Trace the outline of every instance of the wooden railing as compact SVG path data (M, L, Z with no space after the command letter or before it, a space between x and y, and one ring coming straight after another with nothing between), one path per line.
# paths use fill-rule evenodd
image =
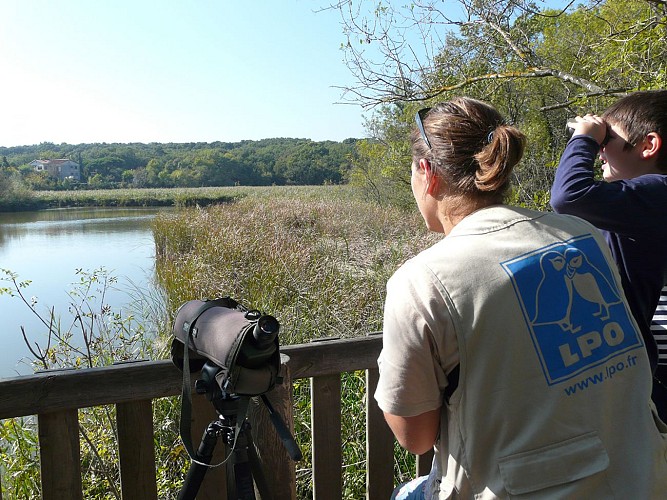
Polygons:
M152 403L153 399L180 395L183 375L170 361L145 361L77 371L52 371L0 381L0 419L36 415L38 423L42 493L43 500L82 499L78 408L106 405L116 405L121 484L117 486L124 499L157 499ZM320 500L342 498L342 469L341 410L341 373L366 369L367 388L366 455L367 499L388 499L393 488L393 437L372 395L376 387L378 374L376 361L381 348L381 335L360 338L324 341L281 347L284 381L267 395L292 432L292 380L311 378L312 473L314 498ZM296 498L295 466L277 436L263 438L276 433L258 404L250 415L256 443L260 450L267 482L276 499ZM198 499L226 499L226 475L222 466L208 471L199 490ZM200 395L193 395L193 440L196 446L202 430L216 416L214 407ZM417 459L417 474L430 469L430 456L422 456Z

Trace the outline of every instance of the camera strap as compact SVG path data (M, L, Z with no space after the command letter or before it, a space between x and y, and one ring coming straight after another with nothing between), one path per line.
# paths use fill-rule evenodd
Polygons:
M191 430L192 416L192 405L191 380L189 362L189 350L190 341L193 335L197 319L207 310L213 307L219 306L228 307L228 301L232 299L220 299L216 300L208 300L204 301L194 314L188 329L183 355L183 380L181 400L181 407L179 429L183 444L191 460L197 464L209 467L217 467L225 463L231 456L236 445L237 439L246 417L248 405L248 398L240 398L234 439L234 443L229 453L222 462L213 465L200 462L196 458L197 455L194 450L192 442ZM224 300L224 304L220 303Z

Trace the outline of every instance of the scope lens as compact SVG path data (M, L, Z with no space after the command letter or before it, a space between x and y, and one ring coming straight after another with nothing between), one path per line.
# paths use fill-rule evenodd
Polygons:
M273 335L277 334L279 329L279 324L277 320L273 317L268 315L262 317L258 320L258 324L260 329L264 334Z
M256 326L253 332L253 336L256 342L258 348L262 349L267 347L273 343L278 333L280 325L274 317L269 315L264 315L259 318Z

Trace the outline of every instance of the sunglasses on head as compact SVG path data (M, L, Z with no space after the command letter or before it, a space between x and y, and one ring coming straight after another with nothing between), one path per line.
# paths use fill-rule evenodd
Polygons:
M421 109L416 113L415 118L416 123L420 133L422 139L428 148L428 149L432 149L424 128L423 120L431 109L430 107Z

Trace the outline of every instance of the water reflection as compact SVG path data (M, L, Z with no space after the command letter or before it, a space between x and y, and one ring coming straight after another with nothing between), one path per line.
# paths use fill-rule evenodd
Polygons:
M64 234L109 233L144 232L147 224L157 213L157 209L58 209L38 212L0 213L0 247L12 239L19 239L35 235L60 237Z

